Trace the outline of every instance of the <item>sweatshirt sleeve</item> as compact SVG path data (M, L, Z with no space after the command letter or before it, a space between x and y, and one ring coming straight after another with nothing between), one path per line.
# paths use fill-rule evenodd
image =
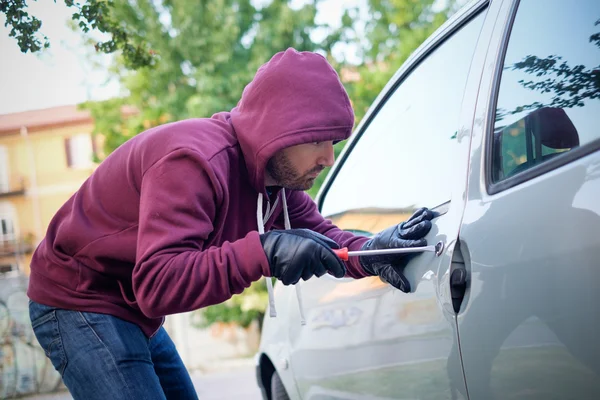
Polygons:
M139 226L135 267L133 273L133 288L140 310L151 319L171 314L189 311L222 302L241 292L254 281L271 272L257 232L251 232L240 240L224 243L219 247L207 247L205 243L215 228L214 223L222 197L220 183L207 162L196 152L186 149L179 149L168 154L145 171L142 180L140 197Z
M341 247L347 247L350 251L355 250L359 250L368 239L367 237L355 235L350 232L342 230L332 223L332 221L323 217L318 210L316 204L309 195L302 191L290 191L287 195L287 204L292 228L303 228L312 230L322 234L335 241ZM357 257L352 257L346 262L347 270L347 276L355 278L361 278L369 275L361 267ZM283 212L277 223L277 227L283 227Z

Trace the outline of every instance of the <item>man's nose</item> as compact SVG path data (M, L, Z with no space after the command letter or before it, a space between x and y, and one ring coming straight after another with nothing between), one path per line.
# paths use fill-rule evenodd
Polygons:
M333 142L329 141L329 142L324 143L323 149L321 155L320 154L319 164L326 167L329 167L333 165L335 161L335 157L333 145Z

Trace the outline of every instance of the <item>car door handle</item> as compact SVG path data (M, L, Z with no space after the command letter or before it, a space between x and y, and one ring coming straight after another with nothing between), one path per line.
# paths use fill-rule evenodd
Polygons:
M463 268L458 268L453 271L450 278L451 296L453 300L462 301L463 298L466 291L467 281L467 277L466 270L462 269Z
M455 313L459 313L468 285L468 274L463 255L461 250L461 246L457 245L454 250L451 266L450 279L449 286L450 284L450 296L452 300L452 305Z

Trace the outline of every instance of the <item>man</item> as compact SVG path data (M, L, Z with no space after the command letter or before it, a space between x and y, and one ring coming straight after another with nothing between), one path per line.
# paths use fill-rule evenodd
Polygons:
M224 301L264 276L274 276L287 285L329 272L337 277L378 275L403 291L411 290L400 269L405 261L400 257L364 257L343 263L330 249L345 246L352 250L426 245L423 238L431 227L432 212L423 208L408 222L388 229L370 239L340 230L319 214L314 203L303 190L310 188L322 169L334 163L333 143L350 137L354 119L349 99L335 71L321 55L289 49L276 55L259 69L253 81L246 87L237 106L230 112L222 112L205 119L192 119L156 127L136 136L115 150L56 214L33 257L29 290L31 319L36 336L75 399L134 399L197 398L191 380L162 324L166 315L194 310Z

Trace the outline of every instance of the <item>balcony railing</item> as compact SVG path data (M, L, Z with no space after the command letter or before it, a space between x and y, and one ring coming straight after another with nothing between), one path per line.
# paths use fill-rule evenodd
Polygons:
M5 240L0 240L0 257L7 257L20 255L25 254L31 254L34 250L34 245L32 241L28 238L17 238L13 239Z
M26 190L27 184L25 177L18 175L13 175L15 176L10 176L8 182L0 181L0 198L8 197L13 196L19 196L24 195Z

